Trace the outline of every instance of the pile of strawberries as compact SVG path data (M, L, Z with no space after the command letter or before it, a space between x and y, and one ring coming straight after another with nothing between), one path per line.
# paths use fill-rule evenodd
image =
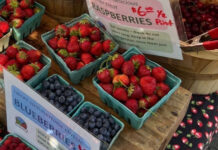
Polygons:
M6 4L5 6L1 8L0 13L0 17L4 18L4 19L10 23L10 26L17 28L20 28L24 22L26 20L34 15L34 14L39 12L41 10L37 7L34 7L34 0L6 0Z
M31 148L30 148L18 138L17 137L9 136L0 147L0 150L31 150Z
M0 65L4 66L7 70L13 74L18 78L23 81L26 81L30 79L44 67L44 66L40 61L41 56L41 52L38 50L29 50L22 48L21 49L18 45L14 44L14 45L8 47L5 54L0 54Z
M97 72L97 77L99 81L99 84L104 90L122 103L134 113L141 117L153 106L163 97L169 92L170 88L165 82L167 75L165 69L161 67L156 67L152 68L146 65L146 59L144 55L138 54L132 56L129 60L125 61L122 55L116 54L110 58L112 68L106 68L108 67L102 69Z
M102 54L107 53L114 49L115 45L111 40L104 40L104 39L100 30L100 29L92 25L87 19L83 19L77 23L73 26L68 28L65 24L60 25L56 26L55 30L55 34L56 36L48 41L48 43L53 50L63 59L71 71L80 69L86 65L94 61L102 55Z
M6 34L9 32L10 28L8 22L4 21L0 21L0 38L1 38Z

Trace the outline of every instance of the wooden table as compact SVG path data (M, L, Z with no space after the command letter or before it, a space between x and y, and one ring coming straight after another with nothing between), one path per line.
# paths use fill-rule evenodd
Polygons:
M181 87L174 93L167 103L162 106L156 113L156 115L149 118L141 129L137 130L133 129L125 120L121 118L110 108L105 105L100 99L96 89L93 85L91 80L93 76L87 78L79 84L73 86L80 91L85 95L85 100L93 103L99 106L112 114L117 117L124 122L125 126L124 131L120 135L116 142L114 144L111 149L114 150L163 150L171 138L173 133L174 133L182 120L187 110L190 100L191 96L190 92ZM46 48L41 39L41 34L50 30L56 26L59 23L45 15L41 23L41 26L28 37L25 41L34 46L40 50L45 54L49 56L48 52ZM58 73L68 81L70 81L65 73L61 69L56 62L52 61L52 66L49 72L50 75L54 73ZM4 105L4 94L0 94L0 99L1 97L0 105ZM5 108L1 107L2 111Z

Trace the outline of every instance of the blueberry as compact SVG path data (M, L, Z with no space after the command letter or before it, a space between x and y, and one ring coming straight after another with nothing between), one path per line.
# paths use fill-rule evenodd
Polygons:
M110 133L111 132L107 131L105 136L108 137L110 137Z
M99 117L101 114L102 113L98 110L94 112L94 115L97 117Z
M48 81L48 82L53 83L54 83L54 79L53 78L49 78Z
M65 105L67 106L71 104L67 101L65 101Z
M102 122L102 119L101 118L97 118L96 121L98 122Z
M50 87L50 83L49 82L45 80L44 82L43 80L42 87L44 89L48 89Z
M55 99L55 94L52 92L50 92L48 98L51 99Z
M71 91L70 90L66 90L64 93L64 96L67 97L71 95Z
M59 102L59 97L55 97L55 102L58 102L59 104L58 100Z
M56 90L61 88L61 84L59 82L55 82L54 85L54 86Z
M95 122L96 121L96 117L93 115L92 114L89 118L89 121Z
M97 120L96 125L99 129L100 128L102 127L102 122L98 121Z
M109 118L111 116L110 113L106 112L105 115L106 118Z
M74 119L73 120L76 122L80 119L78 118L80 117L76 116L72 118Z
M104 122L103 127L108 128L109 128L110 125L108 121L106 122Z
M114 125L115 122L113 118L111 117L108 119L111 125Z
M67 99L67 101L71 103L73 100L73 96L68 96Z
M100 133L103 135L106 135L107 133L107 129L105 127L101 127L100 129Z
M98 128L94 128L92 132L96 135L98 135L99 131Z
M95 109L91 107L88 109L88 111L91 115L92 114L94 113Z
M89 121L88 124L89 124L89 128L92 129L95 127L95 122Z
M50 84L50 88L49 86L50 90L54 91L55 89L54 84Z
M54 100L53 101L52 99L48 101L52 104L56 103L54 101Z
M40 93L42 97L46 97L46 92L44 91Z
M117 132L120 128L120 127L117 123L114 125L114 128Z
M62 91L58 89L55 91L55 93L58 97L59 96L61 95Z
M96 137L100 140L103 141L104 139L103 135L100 134Z
M114 137L116 134L116 130L113 129L111 132L111 137Z
M86 107L82 107L84 108L81 108L80 112L83 113L87 112L87 111Z
M79 123L82 127L84 125L84 121L80 119L79 121L78 119L78 125Z
M110 143L111 142L111 138L109 136L106 140L106 142Z
M84 125L84 128L87 129L88 129L89 125L87 121Z
M85 113L81 113L80 116L81 119L86 120L88 117L89 116Z
M49 90L45 90L46 96L47 97L49 97L49 94L52 92Z
M62 104L65 103L65 97L64 96L60 96L58 100L58 102Z
M56 101L55 105L58 109L61 105L57 102Z
M58 109L63 112L65 111L66 107L67 106L62 105L64 106L62 106Z
M110 126L108 129L109 134L110 132L111 134L112 129Z
M64 85L63 87L62 85L60 89L63 93L65 90Z
M68 113L72 111L73 109L73 107L72 106L68 106L67 109L67 111Z
M105 117L106 116L102 113L101 115L101 119L104 119Z
M76 103L78 102L74 101L70 104L74 107L78 104Z
M56 75L51 78L55 81L59 81L59 79L57 75Z

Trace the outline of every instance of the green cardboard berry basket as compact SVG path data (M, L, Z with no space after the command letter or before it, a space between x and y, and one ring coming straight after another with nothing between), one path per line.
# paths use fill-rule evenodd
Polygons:
M3 145L6 139L11 136L16 137L18 137L25 145L33 150L37 150L37 148L36 148L25 140L19 136L15 134L8 134L1 140L0 145L0 146Z
M106 111L94 104L90 102L84 102L78 109L72 117L72 118L79 115L80 114L80 110L85 107L93 107L98 110L105 113ZM123 122L122 122L118 119L112 115L110 115L114 118L115 122L119 124L121 128L120 129L113 138L110 143L108 147L106 148L109 149L110 149L113 144L118 137L121 132L124 128L124 126ZM107 143L106 145L108 145Z
M45 11L45 7L42 5L36 2L34 2L34 6L39 8L40 10L41 11L35 14L31 17L26 20L25 21L21 27L19 28L18 29L13 27L12 29L13 31L13 36L16 41L22 40L35 30L36 28L40 26L40 23L43 15ZM0 10L6 3L6 1L4 0L0 0Z
M104 35L104 39L108 39L113 40L111 41L115 43L115 47L110 53L106 53L99 58L92 62L86 65L82 68L79 70L71 71L66 64L62 58L55 53L53 49L49 46L47 42L52 38L55 36L54 28L53 30L43 34L42 37L43 42L45 43L49 52L52 57L59 65L68 76L70 79L72 83L76 84L80 83L80 81L91 75L97 71L103 61L108 58L109 55L111 55L118 50L119 46L113 39L110 34L97 24L94 21L88 14L85 14L81 16L70 21L71 22L64 23L69 27L70 27L74 25L78 22L83 19L87 19L94 25L98 27L103 34Z
M69 115L69 117L73 115L73 114L77 109L84 101L84 95L76 89L74 88L73 88L75 92L79 95L80 95L81 99L82 98L79 104L77 104L77 106L73 108L73 110L67 114L68 117ZM55 76L57 76L59 80L62 85L71 85L59 75L58 74L54 74L45 79L46 80L47 80L52 77ZM37 91L41 89L42 85L42 83L41 83L35 87L36 92Z
M136 129L140 129L143 125L146 120L160 107L167 101L170 97L179 87L181 83L181 79L180 79L167 70L166 69L167 75L167 77L165 82L169 85L171 90L169 91L167 95L165 95L162 99L161 98L157 104L156 104L145 113L141 118L139 117L130 110L123 104L105 91L98 83L99 82L96 76L93 79L93 83L94 85L97 89L99 94L102 101L112 108L122 117L134 128ZM125 60L129 60L131 56L135 55L136 54L142 54L137 48L133 47L132 47L130 49L123 54L123 56ZM152 68L159 66L161 66L160 65L148 59L146 61L146 65L150 66Z

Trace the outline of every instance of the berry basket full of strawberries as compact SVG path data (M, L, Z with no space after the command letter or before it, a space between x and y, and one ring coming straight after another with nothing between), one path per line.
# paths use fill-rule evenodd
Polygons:
M112 108L122 117L134 128L137 129L141 128L144 123L159 107L165 103L181 84L181 80L177 77L159 65L147 59L136 47L131 48L122 55L116 54L110 58L110 66L106 66L97 72L97 77L93 78L93 82L98 91L102 101Z
M21 40L27 36L39 26L41 21L42 15L44 14L45 8L45 7L38 3L33 0L1 0L0 3L0 18L4 19L5 21L9 22L10 26L11 26L13 31L13 35L14 39L18 41Z
M109 33L104 30L93 21L89 15L85 14L65 24L59 25L53 30L42 35L42 40L46 45L49 52L53 58L59 65L63 70L69 77L72 83L77 84L82 80L97 71L102 61L104 61L108 56L113 54L117 50L119 46L112 38Z
M9 22L3 21L4 20L0 18L0 52L1 52L8 47L11 34L12 34L12 29L10 29L10 27L8 23Z

